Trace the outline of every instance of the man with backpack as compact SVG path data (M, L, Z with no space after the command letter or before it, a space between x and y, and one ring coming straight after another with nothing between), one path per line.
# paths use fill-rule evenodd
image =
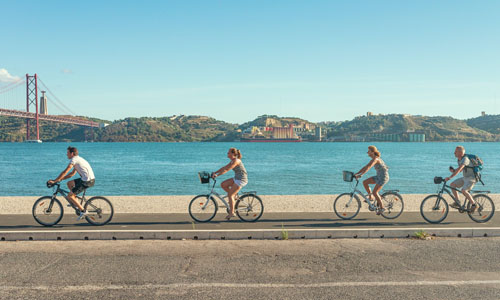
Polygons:
M455 156L458 160L458 168L454 169L454 168L450 166L450 170L452 174L444 180L448 181L455 176L461 172L463 172L463 177L457 179L450 184L451 187L457 188L462 188L461 190L464 196L469 200L471 204L470 208L471 212L474 212L476 208L476 204L473 198L469 192L477 182L480 178L476 170L478 167L478 163L476 160L481 160L477 157L472 155L466 155L464 146L457 146L454 153ZM453 189L452 192L456 199L458 199L458 192ZM460 208L456 203L452 203L450 206L454 208Z

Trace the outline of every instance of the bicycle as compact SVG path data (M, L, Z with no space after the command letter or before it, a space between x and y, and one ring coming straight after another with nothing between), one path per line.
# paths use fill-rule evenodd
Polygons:
M355 177L353 172L347 171L343 171L343 180L351 183L352 192L340 194L334 201L333 206L335 214L340 218L346 220L350 220L357 216L361 207L361 203L358 195L361 196L368 205L369 211L377 211L376 200L370 201L369 195L366 195L357 188L359 184L359 179ZM402 197L399 193L399 190L384 190L380 196L386 210L380 214L387 219L394 219L400 216L404 208L404 202ZM353 180L355 180L357 184L352 185Z
M451 191L452 190L462 192L458 189L447 185L443 177L434 177L434 184L443 184L438 190L437 194L430 195L423 199L419 209L422 216L427 222L436 224L442 222L447 217L449 210L449 206L443 195L445 192L451 197L458 207L458 211L461 213L467 212L470 218L475 222L482 223L489 221L493 217L495 210L494 202L492 200L488 195L490 191L471 190L470 193L473 194L473 198L476 204L476 209L472 212L470 202L466 198L463 204L461 204L459 199L455 198Z
M64 212L62 204L56 197L60 193L68 203L68 207L72 207L75 211L76 215L80 216L80 210L66 198L69 192L60 188L60 183L51 184L47 183L48 188L54 188L53 196L45 196L38 199L35 202L32 209L32 214L36 222L44 226L53 226L60 222L63 216ZM87 200L85 197L86 188L81 197L76 195L87 214L85 218L87 222L93 225L101 226L110 222L114 214L114 210L111 202L106 198L102 196L94 196Z
M218 205L216 199L217 198L224 204L228 213L229 213L229 205L226 200L227 196L222 196L214 190L215 188L216 180L212 178L208 172L200 172L198 174L202 184L210 183L210 179L213 179L213 184L209 193L195 196L190 202L188 210L190 215L195 221L203 223L211 221L217 213L218 209ZM264 211L263 203L260 197L258 196L256 191L249 191L236 196L235 211L236 215L244 222L255 222L261 217Z

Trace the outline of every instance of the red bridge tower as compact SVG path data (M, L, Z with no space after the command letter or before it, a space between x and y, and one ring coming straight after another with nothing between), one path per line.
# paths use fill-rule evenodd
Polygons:
M27 102L26 111L29 112L30 110L30 106L35 106L36 138L37 142L39 139L39 114L38 97L37 76L36 72L34 76L26 75L26 98ZM26 140L29 141L30 139L30 119L26 120L27 131Z

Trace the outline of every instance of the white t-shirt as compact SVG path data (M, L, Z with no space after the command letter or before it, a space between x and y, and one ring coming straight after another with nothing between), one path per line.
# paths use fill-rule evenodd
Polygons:
M79 156L74 156L70 161L69 165L73 165L77 172L80 176L83 182L84 181L89 181L96 178L95 177L93 171L90 165L86 160Z

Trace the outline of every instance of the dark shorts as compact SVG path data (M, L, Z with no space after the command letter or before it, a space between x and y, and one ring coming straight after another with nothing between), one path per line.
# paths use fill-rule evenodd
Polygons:
M75 195L80 193L84 191L84 190L93 186L94 186L95 182L95 179L93 179L89 181L82 181L81 178L78 178L74 180L75 184L74 189L73 187L72 191Z

